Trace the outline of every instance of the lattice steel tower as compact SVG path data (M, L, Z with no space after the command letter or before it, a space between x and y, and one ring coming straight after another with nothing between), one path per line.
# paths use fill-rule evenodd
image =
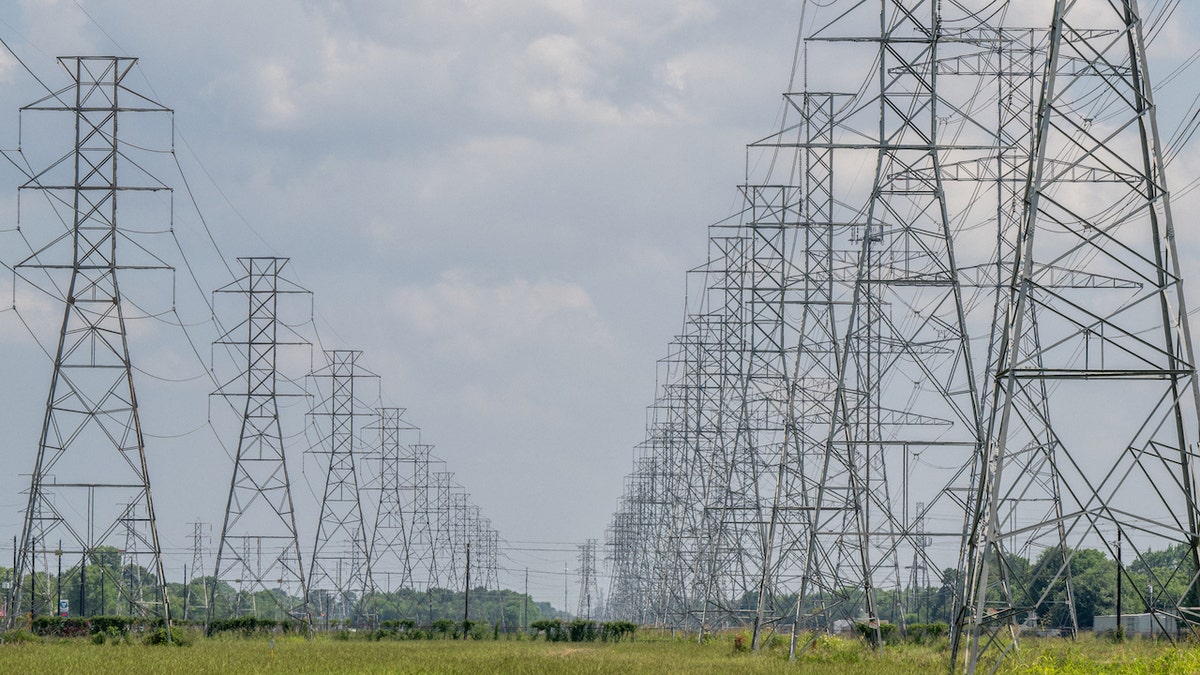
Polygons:
M43 273L65 305L23 526L15 582L19 590L25 577L34 571L35 541L42 545L62 538L64 555L94 560L98 548L124 549L125 561L149 571L151 588L145 589L137 573L118 579L106 565L94 566L122 595L135 614L169 618L169 605L126 327L128 304L122 297L120 283L128 269L166 268L164 264L132 265L118 257L118 248L137 253L137 244L130 245L129 234L118 224L118 200L127 209L138 201L131 193L170 190L129 158L134 149L118 139L118 127L131 122L130 113L171 113L169 109L127 88L126 80L137 60L125 57L60 57L73 83L22 109L68 113L74 129L74 146L56 162L31 176L21 188L44 192L68 231L17 265L18 269L36 269ZM31 599L18 592L11 617L31 611ZM132 170L136 183L126 182Z
M576 616L588 620L597 615L597 610L601 601L597 580L596 555L597 539L588 539L585 543L578 546L579 554L579 595Z
M328 365L312 376L328 382L327 399L311 414L328 419L327 432L323 440L324 448L316 452L329 454L328 470L311 561L308 588L321 613L328 620L348 621L355 624L365 621L367 612L364 602L375 590L359 486L361 481L356 468L357 438L354 420L364 414L358 411L356 384L365 377L375 377L357 365L361 351L343 350L325 351Z
M288 381L278 372L279 349L289 347L307 347L309 343L279 321L280 299L292 295L310 297L309 292L280 276L288 261L281 257L247 257L237 259L245 275L215 293L245 297L245 318L214 343L235 350L243 371L216 391L240 410L240 428L237 451L216 558L214 578L235 586L239 597L230 605L235 613L245 612L245 600L260 596L272 604L266 616L276 618L284 615L309 622L308 590L298 537L279 408L279 397L304 396L302 391L290 391L281 386ZM212 584L208 619L217 606L215 595L220 583ZM299 606L282 606L286 598L300 598Z
M401 463L412 460L402 456L401 432L417 430L403 419L403 408L385 407L378 410L379 420L377 426L380 436L378 498L370 549L374 578L398 572L400 587L411 587L413 580L412 548L410 526L412 518L411 502L407 497L409 477L401 472ZM385 591L390 592L395 590L389 582Z
M980 508L970 534L974 567L959 630L969 640L966 669L972 673L991 647L1004 655L1015 639L1019 611L1044 611L1045 596L1008 585L1006 571L994 562L1036 533L1065 531L1070 550L1097 545L1116 559L1118 540L1125 544L1121 576L1137 569L1162 590L1169 580L1174 591L1150 599L1132 582L1135 604L1148 608L1160 629L1182 625L1195 634L1200 559L1195 470L1200 394L1165 172L1164 143L1159 133L1146 50L1147 20L1135 0L1083 7L1060 0L1054 4L1014 258L1007 277L1005 327L996 370L990 446ZM1061 513L1048 514L1019 495L1045 489L1019 468L1032 450L1052 458L1053 478L1063 486ZM1130 282L1063 289L1045 282L1058 269ZM1040 573L1048 588L1061 585L1070 567L1067 560Z
M204 574L204 543L206 538L211 540L211 536L204 531L212 528L206 523L198 521L189 524L193 525L192 544L192 563L190 571L190 578L185 574L184 606L182 616L185 621L190 619L193 611L200 610L207 616L209 604L208 597L209 592L207 579ZM201 592L194 595L192 589L196 577L200 578L201 586Z

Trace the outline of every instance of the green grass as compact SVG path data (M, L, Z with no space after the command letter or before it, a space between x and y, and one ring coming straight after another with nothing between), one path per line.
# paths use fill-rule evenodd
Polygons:
M0 673L473 673L778 673L835 675L865 673L873 675L934 675L947 672L946 646L894 645L877 654L850 640L822 636L798 662L788 663L786 644L781 639L758 655L734 651L732 634L701 645L682 640L642 638L633 643L554 643L510 640L457 642L444 640L389 641L335 640L323 635L312 641L294 637L277 638L273 652L267 639L194 638L189 646L147 646L139 644L93 644L85 639L43 640L0 646ZM1134 641L1122 644L1086 637L1074 642L1056 639L1025 640L1021 651L1005 662L999 672L1047 675L1094 673L1200 673L1200 648L1190 646L1177 649L1157 643Z
M1135 639L1119 643L1085 634L1073 641L1045 638L1022 641L1022 650L1006 661L1005 666L1000 672L1040 675L1070 675L1081 674L1132 675L1200 673L1200 646L1186 645L1175 648L1166 643Z

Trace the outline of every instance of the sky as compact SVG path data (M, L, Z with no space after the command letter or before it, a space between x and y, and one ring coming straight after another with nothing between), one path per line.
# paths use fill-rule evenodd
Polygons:
M55 89L68 82L53 58L60 55L128 55L140 58L131 85L173 110L177 168L165 161L163 180L176 188L172 218L188 267L175 260L180 309L230 279L224 264L247 254L289 257L291 277L312 292L318 349L361 349L364 366L379 376L383 404L400 406L509 545L501 583L518 588L524 567L532 568L530 591L539 599L562 603L564 565L577 567L575 543L603 536L654 395L656 362L682 324L686 271L705 261L707 225L735 211L745 170L745 144L770 133L788 80L801 3L771 0L753 4L699 0L576 2L551 0L356 2L205 2L24 0L0 7L0 35L37 77ZM192 386L142 399L148 458L169 577L191 558L191 522L220 523L230 468L229 454L202 427L211 408L197 376L202 367L178 331L134 327L131 347L140 386L155 391L156 379L192 379ZM17 535L52 367L37 343L53 344L62 310L4 280L0 330L5 386L0 394L0 542ZM16 148L20 108L45 92L13 58L0 58L0 148ZM18 171L0 169L0 230L16 223ZM24 151L36 153L35 122L26 114ZM9 236L0 255L8 263L20 252ZM210 355L202 325L194 330L202 358ZM314 531L299 503L302 543ZM308 485L314 482L314 460L300 457ZM312 488L300 485L296 501L313 501ZM25 213L21 227L36 232L36 217Z

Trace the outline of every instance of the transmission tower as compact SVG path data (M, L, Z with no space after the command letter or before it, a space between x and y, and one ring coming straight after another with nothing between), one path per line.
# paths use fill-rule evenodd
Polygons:
M328 455L328 470L310 568L308 586L310 594L321 594L316 598L326 619L358 625L367 619L367 608L364 604L375 591L359 485L360 478L356 464L356 455L362 452L354 421L364 415L356 396L356 386L362 379L376 377L356 364L362 352L347 350L326 350L327 367L313 373L313 378L326 381L328 394L324 402L311 413L316 418L328 418L322 449L312 451Z
M601 599L597 581L596 556L597 540L589 538L585 543L578 546L579 552L579 565L578 572L580 583L578 605L576 616L590 621L597 614L593 610L598 609ZM594 602L597 607L592 607Z
M438 574L435 586L443 588L456 588L459 584L459 563L457 552L458 548L455 543L455 524L454 496L452 486L453 472L443 471L433 473L433 495L432 510L433 514L435 551L434 560L436 561Z
M122 523L125 535L125 546L122 558L122 574L124 578L123 594L127 601L127 616L136 616L139 608L144 605L144 595L143 570L137 563L137 557L128 552L135 547L137 538L135 520L127 517ZM49 591L49 577L47 573L47 596Z
M973 568L959 631L968 640L966 669L972 673L990 649L1003 656L1017 638L1013 626L1020 611L1042 611L1044 599L1005 584L1004 555L1030 532L1066 532L1072 548L1098 546L1117 558L1117 540L1127 542L1120 576L1141 568L1159 588L1165 575L1182 579L1183 591L1163 599L1154 615L1161 624L1194 626L1200 560L1194 463L1200 396L1165 174L1164 143L1159 133L1146 51L1147 21L1135 0L1085 10L1063 1L1054 4L1014 257L1007 276L1005 327L996 370L990 429L992 438L979 509L971 531ZM1031 449L1052 458L1051 477L1063 487L1061 515L1051 521L1035 506L1013 496L1037 486L1019 468ZM1062 268L1074 273L1133 282L1060 289L1043 283L1048 274ZM1050 587L1064 583L1070 560L1044 572ZM1152 551L1171 558L1165 565L1146 556ZM1141 596L1140 584L1129 584Z
M408 544L410 548L409 561L412 568L411 577L414 590L419 582L427 591L439 585L438 542L436 534L437 519L434 507L434 485L431 467L433 446L419 443L408 446L405 461L411 463L412 469L405 485L411 496L405 504L410 515Z
M863 63L847 55L874 44L874 62L857 94L827 94L828 69L803 68L805 91L788 94L782 130L750 146L767 152L768 180L745 187L745 208L720 232L713 228L700 298L660 368L659 393L609 534L613 609L634 616L638 597L656 622L684 628L697 616L737 618L735 599L750 573L758 577L755 636L786 618L776 601L787 588L799 589L791 627L825 630L844 620L903 621L935 584L953 598L952 652L973 672L980 661L1013 652L1022 618L1052 616L1063 630L1078 631L1073 572L1078 550L1104 549L1126 582L1141 574L1174 584L1167 598L1142 596L1142 584L1127 584L1164 629L1195 626L1199 564L1194 466L1200 400L1164 167L1196 122L1168 142L1159 136L1145 44L1172 14L1158 4L1145 15L1134 0L1096 6L1047 2L1044 14L1006 3L881 0L838 5L805 32L804 63ZM867 152L874 158L874 177L866 191L846 179L868 169Z
M379 421L376 427L380 434L379 475L377 508L370 549L373 573L375 578L394 572L398 573L401 587L411 587L413 576L409 523L412 519L410 499L406 499L405 490L406 475L401 472L402 456L401 431L417 429L403 420L403 410L399 408L382 408L378 410ZM396 590L389 585L386 591L390 593Z
M19 270L38 270L65 305L24 519L14 587L24 589L23 579L34 572L35 542L63 541L63 554L90 560L101 547L124 548L125 561L135 568L149 570L150 588L121 582L103 565L99 570L141 617L161 616L169 623L169 605L126 327L128 309L118 283L129 269L171 269L160 262L132 265L117 257L118 244L131 236L118 222L118 200L124 213L137 213L138 195L170 190L129 158L136 150L118 138L118 129L137 128L129 113L170 113L169 109L129 89L125 82L137 59L123 57L63 57L58 60L71 77L72 83L21 110L67 113L75 142L66 155L31 176L21 188L43 192L68 230L15 267ZM10 619L29 610L32 600L17 591Z
M472 508L467 494L459 489L452 481L448 479L449 499L449 530L450 563L452 571L453 588L467 589L467 562L468 558L466 548L474 529Z
M183 617L185 621L190 619L193 611L200 609L206 617L209 605L208 598L208 586L207 579L204 573L204 542L211 536L205 532L210 529L207 523L197 521L189 524L193 525L192 544L192 550L191 579L185 579L185 591ZM199 595L193 593L194 578L200 578L201 588Z
M240 414L240 432L226 508L216 558L213 585L209 592L214 595L222 582L236 584L240 595L254 596L256 613L259 594L270 604L268 617L288 616L310 623L307 582L301 557L279 409L279 398L305 395L302 391L285 389L288 379L278 372L279 350L291 347L308 348L309 344L280 321L280 301L293 295L311 299L311 294L280 275L288 259L272 257L247 257L238 259L244 275L215 293L245 300L243 319L214 343L235 351L241 372L215 392L229 401ZM209 621L217 605L215 597L208 599ZM299 606L291 606L288 598L300 598ZM230 606L239 607L244 596Z

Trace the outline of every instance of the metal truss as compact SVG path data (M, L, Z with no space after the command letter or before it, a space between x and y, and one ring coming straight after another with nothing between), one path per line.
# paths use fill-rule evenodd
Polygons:
M364 452L354 422L366 414L356 396L356 389L362 379L376 377L356 364L362 352L350 350L329 350L325 352L327 366L311 375L316 379L326 381L327 398L310 414L316 419L324 418L328 423L321 448L310 451L328 455L328 469L308 577L309 598L322 618L323 627L328 627L331 620L359 626L371 620L369 602L376 590L372 574L370 550L361 498L359 470L355 460Z
M444 470L445 462L433 456L431 444L401 442L402 436L407 433L419 435L419 428L404 420L402 408L380 408L376 427L380 433L379 474L369 490L378 491L371 547L372 574L376 580L385 579L388 593L400 588L421 590L465 588L467 577L466 547L470 546L470 578L474 588L499 589L498 570L499 535L464 490L453 481L453 473Z
M580 582L579 591L579 597L576 616L591 621L593 617L602 616L600 604L602 600L599 590L597 578L597 564L596 551L598 543L596 539L588 539L585 543L578 546L579 554L579 566L577 571Z
M204 574L204 544L206 539L211 540L211 535L205 531L211 532L211 527L206 523L197 521L189 524L193 525L192 544L192 562L190 570L191 577L185 574L184 606L182 616L185 621L190 620L194 611L199 610L206 617L209 605L208 597L209 592L207 579ZM200 594L193 594L192 589L192 581L195 577L199 577L201 584Z
M964 521L963 498L971 492L983 440L983 422L947 195L939 167L961 153L978 152L974 142L946 142L941 124L942 112L962 109L937 86L941 18L938 2L879 2L879 35L868 40L876 45L874 83L838 125L858 131L860 148L876 152L875 175L862 215L856 275L842 339L825 453L816 472L804 575L801 581L792 636L809 616L816 627L831 619L863 619L872 629L872 642L881 645L878 590L902 588L901 559L929 551L927 539L939 537L961 542L961 529L915 532L913 524L935 514L950 521ZM852 10L816 38L831 42L858 42ZM911 474L920 457L927 467L915 481Z
M1068 583L1073 550L1099 547L1121 563L1117 573L1129 581L1135 569L1161 591L1152 601L1139 585L1130 583L1133 605L1150 613L1169 637L1181 629L1195 635L1198 573L1195 449L1200 399L1160 137L1146 51L1146 20L1135 0L1084 10L1068 2L1055 2L1040 85L1022 204L1004 295L1005 319L995 370L988 461L970 543L975 567L970 577L959 632L966 640L967 673L1005 655L1016 646L1022 616L1046 612L1049 590ZM1006 555L1046 547L1045 541L1065 540L1062 554L1037 571L1046 589L1010 584ZM1063 287L1044 282L1050 266L1083 275L1124 280L1117 287L1090 285ZM1048 488L1058 501L1049 513L1039 498ZM1035 472L1024 470L1033 457L1045 468Z
M387 578L383 591L392 592L391 576L396 573L400 587L411 587L413 580L413 558L415 552L410 545L410 531L409 522L412 518L411 506L405 496L405 474L401 472L402 456L401 434L405 431L417 431L416 427L403 420L403 409L385 407L378 410L377 429L380 435L378 497L370 548L373 572L376 579Z
M766 151L774 180L744 187L745 207L735 220L710 229L710 262L693 277L704 287L660 368L659 393L607 538L611 614L698 632L747 619L747 597L754 597L754 634L788 625L794 637L853 619L878 627L881 615L922 617L922 595L935 585L954 593L952 641L955 662L972 672L1014 650L1022 622L1048 615L1052 594L1061 593L1071 611L1061 621L1075 631L1073 557L1081 548L1099 548L1117 560L1133 606L1154 614L1165 634L1195 630L1200 561L1193 466L1200 400L1145 44L1157 16L1146 18L1134 0L1093 7L1058 1L1047 16L1026 16L1004 3L883 0L840 4L806 36L807 62L871 64L858 93L832 96L806 78L806 91L786 95L791 122L750 148ZM867 189L846 180L869 166L863 155L873 155L874 177ZM1151 598L1135 580L1145 577L1162 592ZM846 55L873 45L873 61ZM844 60L816 58L809 51L836 51ZM1022 559L1034 564L1020 575L1011 567Z
M60 57L72 83L21 110L65 114L75 135L69 151L30 175L20 189L42 193L66 229L14 267L19 275L38 274L31 282L65 304L21 535L15 580L15 596L9 624L19 615L51 613L23 592L25 580L35 573L35 559L51 550L89 562L122 595L124 608L141 617L164 617L169 632L169 606L126 325L131 309L119 286L129 270L172 269L136 243L118 221L118 200L124 214L138 214L140 201L171 190L141 167L136 149L118 136L118 130L139 129L130 113L172 114L170 110L129 88L126 81L137 60L129 57ZM123 550L124 573L117 577L108 566L95 564L100 549ZM126 251L124 259L117 256L119 247Z
M280 387L288 381L277 368L281 348L297 347L307 349L310 344L279 320L280 300L295 295L311 302L311 293L280 276L288 259L273 257L238 258L243 276L214 293L244 299L244 318L214 343L234 351L243 370L216 391L240 412L240 433L216 559L207 616L209 621L217 607L216 596L221 581L236 589L236 597L227 599L233 615L254 614L276 619L290 617L311 624L307 584L298 536L279 408L279 398L307 394ZM259 598L270 606L258 606Z
M442 463L432 456L433 445L417 443L407 446L408 452L404 461L412 466L403 489L409 494L404 504L409 514L408 559L412 568L410 579L413 588L428 590L440 586L438 544L436 534L438 525L433 504L434 490L433 475L438 472L434 469Z

